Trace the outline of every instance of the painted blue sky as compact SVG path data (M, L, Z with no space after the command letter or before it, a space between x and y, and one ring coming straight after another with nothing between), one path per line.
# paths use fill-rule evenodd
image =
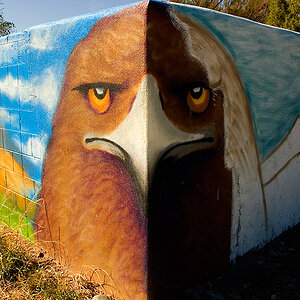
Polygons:
M34 26L30 30L0 39L0 128L6 127L5 147L14 152L17 160L22 163L29 176L39 182L41 178L42 163L48 139L51 133L51 121L56 107L64 72L65 64L70 53L76 44L86 35L93 24L105 16L116 12L123 7L110 9L90 14L84 17L75 17L50 24ZM244 85L251 108L260 156L263 159L284 137L289 131L300 111L300 35L289 31L272 28L242 19L222 14L210 10L179 5L177 10L194 18L217 37L234 59ZM65 5L76 6L77 1L60 1L55 9L67 11L66 15L61 14L53 16L53 20L94 10L96 3L100 9L106 2L86 1L85 6L86 11L82 11L83 1L78 2L78 11L69 11ZM13 3L23 5L23 1L29 5L23 8L18 5L18 10L26 15L29 6L43 7L47 11L47 6L42 5L45 1L35 0L22 1L16 0L8 0L5 5L10 7ZM52 10L57 0L53 0L47 14L52 17ZM45 22L52 19L36 21L36 23ZM118 2L110 1L110 6Z
M101 18L115 13L125 6L104 10L81 17L75 17L63 20L50 24L43 24L32 27L28 30L0 38L0 129L5 128L4 135L0 139L1 145L11 151L18 162L22 165L29 176L39 184L41 179L42 164L48 140L51 133L51 124L60 91L66 61L73 48L82 38L86 36L91 27Z
M5 19L14 23L17 31L21 31L31 26L58 20L66 18L85 14L116 6L127 4L134 1L126 0L53 0L49 1L39 0L4 0L4 15Z

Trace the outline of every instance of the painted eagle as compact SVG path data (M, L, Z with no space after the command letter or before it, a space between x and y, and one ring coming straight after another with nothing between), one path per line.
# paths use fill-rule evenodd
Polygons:
M264 199L261 187L261 178L250 110L239 75L231 57L214 37L190 17L180 14L164 3L150 1L137 4L98 21L72 51L67 62L58 106L53 119L51 135L43 168L41 197L43 201L36 216L38 238L56 248L63 247L70 269L78 271L88 265L101 268L111 276L124 299L174 299L181 289L193 284L207 272L216 270L227 263L231 256L248 247L247 241L237 246L235 232L241 235L257 232L246 215L241 219L238 209L256 215L255 226L264 227Z

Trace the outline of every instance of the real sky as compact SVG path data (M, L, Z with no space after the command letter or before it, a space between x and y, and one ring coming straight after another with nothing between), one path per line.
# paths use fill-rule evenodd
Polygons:
M3 12L5 20L15 23L16 31L22 31L31 26L41 24L66 18L98 11L103 9L135 2L135 0L53 0L49 1L43 0L3 0L4 4L3 6L4 10Z

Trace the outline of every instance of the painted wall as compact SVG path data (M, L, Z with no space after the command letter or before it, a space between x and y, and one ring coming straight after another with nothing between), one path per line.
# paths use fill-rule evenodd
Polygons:
M300 66L300 36L296 33L267 26L205 9L156 1L138 3L30 28L23 32L0 39L0 131L0 187L1 199L0 218L2 222L20 230L28 238L42 242L71 269L91 273L89 266L102 269L99 279L110 276L114 295L127 299L177 299L186 288L195 285L207 273L212 273L226 267L229 261L255 247L260 246L300 220L299 158Z

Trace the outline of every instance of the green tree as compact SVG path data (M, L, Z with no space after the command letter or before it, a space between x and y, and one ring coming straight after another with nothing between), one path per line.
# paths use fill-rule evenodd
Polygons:
M4 36L7 35L12 32L13 28L14 28L14 24L11 22L5 21L3 17L3 3L0 3L0 36Z
M222 0L185 0L172 0L169 2L173 2L185 4L197 6L208 8L216 10L222 10L221 6L224 1Z
M226 1L224 4L223 12L242 17L258 22L264 23L268 20L267 19L269 12L269 1L267 0L234 0L230 1Z
M267 20L267 24L283 28L286 19L286 15L288 11L288 5L286 1L284 0L271 0L270 3L270 12Z
M171 2L175 2L203 7L212 9L220 11L226 13L243 17L259 22L266 22L269 11L269 5L268 0L170 0Z
M300 1L298 0L289 0L288 3L288 14L285 20L284 28L300 32Z
M270 13L267 20L267 24L296 31L300 32L300 4L299 0L270 0Z
M170 0L170 2L174 2L199 6L208 8L224 12L230 14L246 18L255 21L300 32L300 0Z

